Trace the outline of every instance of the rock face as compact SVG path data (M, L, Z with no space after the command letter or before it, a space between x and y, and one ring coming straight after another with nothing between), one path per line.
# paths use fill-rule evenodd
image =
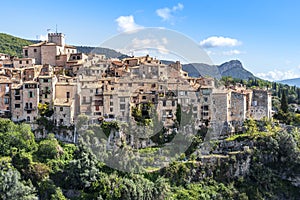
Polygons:
M211 65L200 63L195 63L187 64L183 65L183 70L187 71L188 72L190 76L195 77L204 76L208 76L220 79L223 76L230 76L234 78L244 79L246 80L250 78L255 78L255 76L250 72L243 68L243 67L242 63L238 60L232 60L230 61L222 64L218 66L219 65Z
M242 63L238 60L234 60L221 64L218 68L221 75L222 76L230 76L234 78L244 79L255 78L253 74L245 69L243 68Z
M183 70L188 72L190 77L195 77L204 76L202 77L208 76L220 79L221 77L220 70L219 72L218 66L214 65L210 65L201 63L193 63L189 64L183 65Z

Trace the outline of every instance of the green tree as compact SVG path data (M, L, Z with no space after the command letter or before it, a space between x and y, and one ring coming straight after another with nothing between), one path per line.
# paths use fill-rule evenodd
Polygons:
M65 188L82 189L90 187L93 182L97 180L97 175L99 171L98 167L98 162L95 156L87 147L82 144L79 144L78 149L75 151L74 160L70 161L66 168L65 173L66 171L66 185L64 185Z
M25 200L29 200L38 199L36 195L35 189L32 185L31 182L25 182L21 180L20 174L17 170L12 167L10 163L6 162L9 160L4 161L2 158L0 165L0 199L7 200L5 199Z
M55 139L53 134L50 134L47 139L42 140L39 144L38 149L36 153L37 158L42 162L46 162L48 160L53 159L57 159L62 153L63 155L63 149L59 144L56 138Z
M285 113L289 112L288 111L288 104L287 91L285 90L282 91L281 100L281 110Z

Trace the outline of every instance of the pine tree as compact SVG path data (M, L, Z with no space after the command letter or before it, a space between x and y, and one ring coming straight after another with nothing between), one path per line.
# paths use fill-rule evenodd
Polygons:
M286 92L286 90L284 90L282 91L281 100L281 110L285 113L289 112L288 111L288 100Z

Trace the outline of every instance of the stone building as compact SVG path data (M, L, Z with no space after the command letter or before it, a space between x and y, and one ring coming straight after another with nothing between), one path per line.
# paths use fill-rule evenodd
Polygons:
M11 103L11 80L10 80L6 77L0 77L0 115L1 117L5 117L7 118L11 117L11 108L12 110Z
M77 101L78 103L77 94L77 86L76 81L71 77L61 76L58 78L58 82L55 85L55 91L54 110L54 114L53 116L55 124L58 125L69 126L74 125L74 117L77 112L76 108L78 108Z
M255 90L255 89L253 90L251 106L250 111L250 117L251 117L256 120L260 120L264 117L271 118L272 116L272 99L271 92L263 90Z
M24 119L28 122L33 122L37 119L38 113L39 94L38 82L34 81L27 81L23 83L23 95L22 93L23 99L23 106L24 110L23 114L22 119Z
M55 86L57 82L57 78L54 74L53 67L50 65L43 65L43 68L42 66L41 71L38 77L39 84L39 88L40 98L39 102L43 104L48 104L51 109L53 107L53 103L55 96Z
M28 58L33 58L35 59L35 63L39 65L49 64L53 66L60 65L60 66L64 66L68 60L72 52L73 53L77 53L77 51L75 47L68 45L65 44L65 38L64 34L60 33L48 33L48 41L43 41L39 43L30 45L23 48L23 57Z
M16 122L25 121L26 119L23 114L25 111L23 107L23 84L15 83L13 85L12 83L11 96L12 94L11 102L12 108L11 113L11 117L12 121Z
M22 68L33 67L35 64L35 59L33 58L16 58L14 59L13 60L13 67L16 68Z

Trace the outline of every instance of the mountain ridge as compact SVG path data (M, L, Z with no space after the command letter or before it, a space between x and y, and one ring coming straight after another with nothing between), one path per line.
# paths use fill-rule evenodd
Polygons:
M287 85L300 87L300 78L295 78L291 79L287 79L278 81L275 81L283 84L287 84Z

